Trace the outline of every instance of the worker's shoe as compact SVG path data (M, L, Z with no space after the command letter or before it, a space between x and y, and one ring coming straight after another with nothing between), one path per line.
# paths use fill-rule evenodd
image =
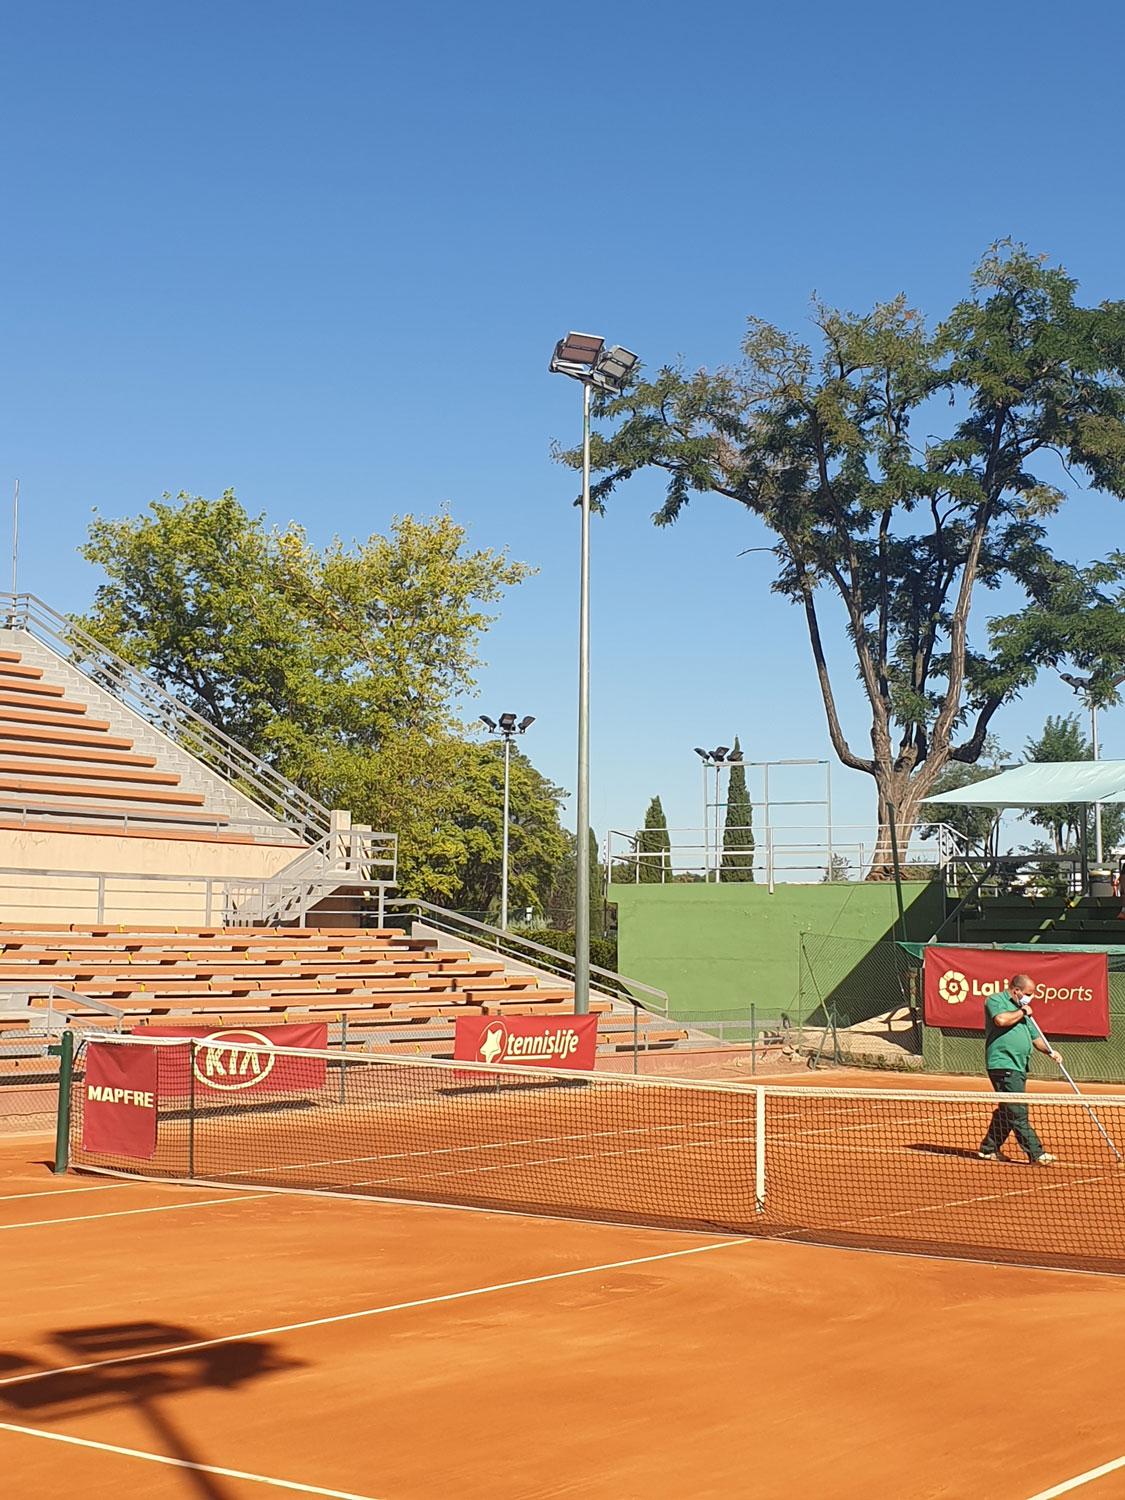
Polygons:
M1041 1166L1047 1166L1053 1164L1057 1161L1057 1157L1052 1154L1044 1152L1033 1160L1033 1164Z
M987 1161L999 1162L1003 1159L999 1153L995 1151L989 1151L982 1149L977 1152L979 1159Z

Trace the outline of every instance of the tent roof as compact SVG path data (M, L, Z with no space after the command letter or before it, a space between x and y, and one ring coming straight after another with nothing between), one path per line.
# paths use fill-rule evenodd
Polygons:
M1060 804L1091 804L1097 802L1125 802L1125 760L1030 763L1000 772L975 784L924 799L929 804L1018 808Z

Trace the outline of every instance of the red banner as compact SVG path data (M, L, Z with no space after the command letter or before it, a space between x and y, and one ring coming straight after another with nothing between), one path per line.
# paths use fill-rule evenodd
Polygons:
M1028 974L1038 985L1033 1000L1035 1017L1048 1037L1105 1037L1109 1036L1108 963L1106 954L1061 949L1033 953L935 946L924 949L924 1020L927 1025L984 1031L984 1000L1006 989L1011 978L1020 972Z
M323 1052L327 1049L327 1022L281 1024L256 1028L154 1025L137 1028L133 1034L139 1037L194 1037L202 1043L195 1050L195 1096L213 1103L219 1097L239 1098L267 1092L272 1096L309 1092L325 1085L326 1059L274 1056L260 1049L297 1048ZM161 1101L187 1098L191 1091L188 1047L151 1049L160 1052L158 1093ZM209 1041L223 1041L224 1047L207 1047Z
M157 1069L156 1048L123 1044L99 1043L93 1039L87 1046L83 1119L83 1148L92 1153L134 1158L150 1158L155 1152L157 1124Z
M590 1069L594 1068L597 1043L597 1015L566 1016L458 1017L455 1024L454 1060L463 1061L554 1068Z

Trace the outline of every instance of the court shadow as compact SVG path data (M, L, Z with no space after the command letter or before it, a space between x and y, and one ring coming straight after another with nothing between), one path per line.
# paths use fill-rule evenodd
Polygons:
M928 1143L917 1142L908 1144L906 1149L931 1154L958 1158L975 1161L980 1161L977 1150L970 1148L964 1148Z
M230 1491L219 1476L204 1472L206 1461L160 1403L177 1396L204 1389L236 1391L269 1376L300 1367L302 1363L280 1355L270 1342L258 1339L236 1340L201 1348L208 1335L193 1327L150 1321L59 1329L50 1337L63 1355L55 1366L38 1356L24 1357L10 1351L0 1357L0 1406L13 1415L53 1422L124 1409L143 1416L157 1439L158 1449L190 1466L181 1472L204 1500L229 1500Z

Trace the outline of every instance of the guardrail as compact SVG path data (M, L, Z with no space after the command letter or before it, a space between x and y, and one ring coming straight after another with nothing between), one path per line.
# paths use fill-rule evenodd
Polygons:
M876 858L881 861L889 845L889 828L873 824L801 826L772 824L759 827L731 827L721 832L729 847L716 847L714 829L676 828L665 830L671 847L663 852L644 847L652 837L652 830L609 830L605 856L613 883L669 883L686 878L708 883L744 881L748 876L772 890L777 883L826 883L863 881ZM949 824L920 822L901 832L900 865L905 869L920 865L944 869L952 859L963 853L963 839ZM747 844L752 838L753 848L739 847L740 837Z
M103 687L144 720L289 827L304 842L313 842L329 830L329 809L308 794L69 619L32 594L0 591L0 614L8 628L24 630L42 642L97 685Z
M412 916L441 932L473 942L515 960L573 982L574 972L574 957L521 934L504 930L420 900L409 898L394 898L386 902L386 912L408 917ZM669 997L663 990L591 963L590 972L593 979L602 983L596 986L606 996L619 998L668 1019Z

